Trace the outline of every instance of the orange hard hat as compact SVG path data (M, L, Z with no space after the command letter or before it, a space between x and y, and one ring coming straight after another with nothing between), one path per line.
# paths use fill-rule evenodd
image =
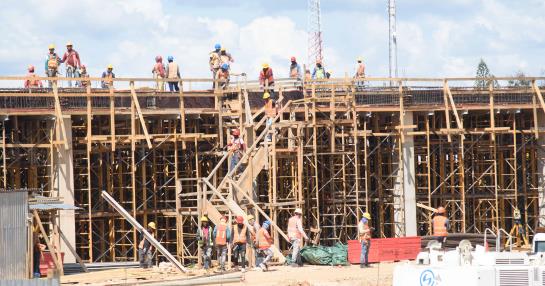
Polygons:
M437 208L437 211L435 211L439 214L443 214L446 213L446 209L445 208L441 206L442 207Z
M244 222L244 218L241 216L237 216L236 219L237 224L242 224Z
M292 56L291 59L292 62L295 62L296 61L296 57Z
M240 136L240 130L239 129L235 129L232 131L232 135L235 136Z

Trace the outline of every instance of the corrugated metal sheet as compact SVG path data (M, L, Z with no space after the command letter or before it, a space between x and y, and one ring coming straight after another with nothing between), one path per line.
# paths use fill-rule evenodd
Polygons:
M24 279L28 276L26 256L27 252L28 232L27 226L28 206L28 196L27 192L12 191L10 192L0 192L0 279Z
M60 285L60 283L58 279L28 279L24 280L0 280L0 285L5 286L56 286Z
M69 204L61 204L63 203L56 204L58 203L52 204L41 203L39 204L30 204L29 208L32 210L46 211L55 210L77 210L81 208L79 208Z

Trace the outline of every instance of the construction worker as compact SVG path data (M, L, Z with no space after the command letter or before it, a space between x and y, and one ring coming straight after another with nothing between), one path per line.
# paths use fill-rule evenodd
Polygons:
M227 219L224 215L220 220L220 224L215 226L213 231L214 243L216 248L217 258L219 261L220 268L219 266L219 271L225 271L225 262L227 257L228 243L231 239L231 232L230 227L226 225Z
M28 74L25 76L29 77L25 80L24 85L25 88L34 88L43 87L42 84L42 82L38 79L36 79L37 75L34 73L35 69L33 65L29 65L28 68Z
M360 79L358 78L364 78L365 76L365 65L364 65L362 57L360 57L357 59L357 63L355 69L355 73L354 78Z
M272 259L273 253L272 246L273 240L269 232L271 222L267 220L263 222L263 223L257 234L257 242L259 250L265 255L265 258L258 266L257 270L264 271L268 270L267 263Z
M361 244L360 264L360 268L369 267L368 255L371 244L371 229L369 226L369 222L371 218L370 214L366 212L363 215L358 225L358 239Z
M219 88L224 89L226 89L229 83L230 77L230 67L228 63L223 63L220 68L218 72L217 70L216 77L217 75L216 81L218 82Z
M232 132L232 136L231 140L228 144L228 149L230 153L232 153L230 166L229 171L234 170L234 169L239 162L243 156L244 148L245 150L245 145L244 141L240 136L240 130L235 128ZM241 166L240 166L237 171L241 172ZM236 170L233 174L233 176L236 172Z
M215 82L216 78L217 80L217 75L216 75L221 66L220 51L221 53L221 46L218 42L216 45L215 43L215 50L209 53L209 63L210 69L212 73L212 79L214 80L212 88L214 89L216 87Z
M326 78L326 73L324 68L322 64L322 60L321 59L317 59L316 61L316 65L312 73L312 79L322 79Z
M248 229L250 233L251 238L250 242L251 246L250 248L247 248L248 256L250 257L250 261L249 265L253 267L257 266L256 264L258 252L257 251L257 232L259 231L260 227L259 223L256 221L253 215L248 215L247 218L249 227Z
M302 261L300 257L300 250L302 247L303 239L308 240L308 237L304 231L302 225L302 219L301 221L302 213L302 208L296 208L292 217L288 221L288 227L287 231L288 233L288 237L292 245L292 252L291 259L292 257L292 262L291 266L296 267L302 266Z
M234 263L236 270L238 270L239 260L240 258L242 267L242 272L246 272L246 256L247 244L251 239L250 232L247 227L244 223L244 218L241 216L236 216L236 223L233 227L233 245Z
M212 230L209 224L209 219L205 216L201 216L201 228L198 230L197 237L198 246L201 247L202 252L203 268L207 270L211 265L212 249L213 243L212 234Z
M89 78L89 75L84 64L83 63L80 67L80 78ZM76 83L77 88L78 87L83 87L85 88L91 84L89 80L82 80Z
M261 88L265 89L264 90L264 91L268 91L273 100L275 100L274 91L274 79L273 72L268 63L263 63L262 65L262 69L260 72L259 80Z
M305 82L308 82L312 80L312 76L309 69L306 69L305 72L305 79L304 77Z
M55 52L55 46L51 43L48 48L49 52L47 56L46 55L45 66L45 72L48 78L49 77L56 77L57 75L59 65L61 61L61 60L57 55ZM48 81L48 85L51 89L52 86L52 80Z
M446 241L448 233L448 229L450 228L450 223L447 217L446 216L446 210L444 207L440 206L435 212L435 214L432 220L433 232L433 236L435 236L436 240L444 245Z
M140 242L138 248L139 259L139 263L140 267L146 269L151 267L152 265L152 260L153 246L152 246L150 241L145 237L143 233L142 233L140 238ZM154 222L150 222L149 224L148 222L147 232L153 236L154 238L156 229L156 225Z
M159 55L155 57L155 64L152 70L153 78L156 79L164 79L166 74L165 73L165 67L162 61L162 56ZM160 91L164 91L164 82L157 80L156 83L156 89Z
M234 60L230 53L226 52L226 51L225 47L221 47L219 55L220 59L220 65L227 64L230 66L234 61Z
M166 74L168 79L171 80L175 80L173 81L169 81L168 83L170 92L176 91L178 92L179 91L178 80L181 78L178 64L173 62L174 60L173 56L168 56L168 64L166 70Z
M300 65L297 63L296 58L292 56L291 58L291 62L290 69L289 77L293 79L298 79L299 81L302 77Z
M115 74L113 72L113 67L110 63L110 65L108 65L107 70L102 73L102 77L103 79L101 82L101 87L104 88L108 88L113 87L113 83L112 79L115 78Z
M71 42L66 43L67 50L62 57L61 63L65 63L66 67L66 76L67 78L76 77L80 77L79 72L79 68L81 64L79 55L77 51L73 49L73 46ZM68 80L68 86L72 88L72 81Z
M267 117L266 125L267 127L271 126L273 122L277 115L277 108L273 101L271 100L269 92L265 92L263 95L263 99L265 100L264 110L265 114ZM267 136L267 142L271 142L272 138L272 134L270 132Z

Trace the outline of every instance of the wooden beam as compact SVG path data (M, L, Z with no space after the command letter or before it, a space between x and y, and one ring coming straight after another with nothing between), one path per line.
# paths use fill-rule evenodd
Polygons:
M111 139L111 147L112 151L115 151L116 147L116 138L115 133L116 135L115 128L115 100L114 93L113 84L110 84L109 88L110 100L110 119Z
M453 141L452 140L450 132L450 113L448 105L447 85L446 79L443 83L443 92L444 98L445 114L446 118L445 119L446 121L447 137L449 143Z
M136 95L134 85L134 81L130 81L130 87L132 99L137 111L138 115L144 134L148 147L148 149L152 149L152 145L151 142L146 125L142 113L138 99Z
M539 88L537 85L535 80L533 81L532 82L532 86L534 90L534 91L538 98L542 108L545 113L545 101Z
M55 111L57 124L61 125L60 126L61 132L63 136L63 140L62 141L64 145L65 150L69 150L69 146L67 140L67 132L65 127L62 121L63 119L62 113L58 92L57 82L53 81L52 85L54 97L55 107Z
M463 124L461 118L459 117L457 109L450 89L446 80L445 83L445 87L447 92L448 98L452 107L454 113L458 128L461 129L463 129ZM465 137L462 133L462 139L465 139Z
M87 268L80 257L75 250L66 237L60 228L59 231L60 236L70 251L74 256L75 257L77 262L78 262L84 271L85 272L89 272Z
M537 110L536 99L536 95L535 93L532 97L532 109L533 113L534 129L534 134L537 140L539 137L539 130L538 119Z

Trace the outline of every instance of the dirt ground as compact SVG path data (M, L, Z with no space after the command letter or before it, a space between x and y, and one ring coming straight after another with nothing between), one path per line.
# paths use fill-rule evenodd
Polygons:
M382 286L391 285L392 281L393 270L396 263L373 264L370 268L362 269L356 265L341 267L305 265L301 268L294 268L287 266L271 266L268 272L254 271L249 271L243 274L241 282L214 285L226 285L241 286L250 285L289 286L332 286L365 285ZM64 276L60 279L62 285L92 285L96 286L117 285L144 285L153 281L160 281L167 282L197 277L206 275L202 269L192 269L189 274L183 274L171 269L160 269L156 268L149 270L129 268L131 269L124 269L108 270Z

